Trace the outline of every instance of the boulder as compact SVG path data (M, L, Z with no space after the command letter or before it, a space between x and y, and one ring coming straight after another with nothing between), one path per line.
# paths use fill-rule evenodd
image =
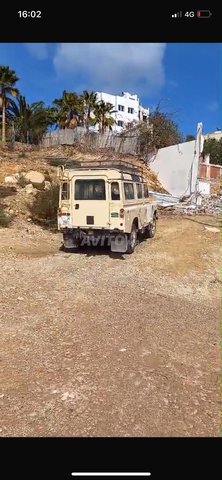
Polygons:
M13 175L9 176L6 176L5 179L5 183L8 184L17 184L18 182L17 178Z
M41 172L35 171L28 171L30 172L26 173L24 178L31 183L32 183L33 186L39 189L43 189L44 187L45 178L43 174Z
M24 191L28 194L33 194L34 190L33 184L31 183L27 185L26 186L24 189Z

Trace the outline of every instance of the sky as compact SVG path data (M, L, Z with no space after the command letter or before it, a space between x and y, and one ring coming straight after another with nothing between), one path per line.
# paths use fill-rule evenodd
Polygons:
M222 44L213 43L76 43L0 43L0 65L6 65L15 70L19 80L17 86L28 103L42 100L49 106L53 100L62 96L63 90L81 93L84 89L119 94L124 91L139 95L142 105L153 110L159 104L160 110L171 114L183 134L195 134L198 122L203 122L203 133L211 132L222 127Z

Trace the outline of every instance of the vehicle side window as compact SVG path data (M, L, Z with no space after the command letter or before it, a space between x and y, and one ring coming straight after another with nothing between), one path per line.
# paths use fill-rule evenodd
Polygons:
M69 200L69 183L67 182L63 182L61 186L61 199L64 200Z
M147 184L144 184L144 198L148 198L149 197L149 193L148 189Z
M126 200L130 200L135 198L134 195L134 188L133 183L130 183L124 182L124 190L125 198Z
M137 182L136 186L137 190L137 198L140 199L142 198L142 184L138 184Z
M120 195L119 186L118 182L112 182L111 185L111 199L114 200L120 200Z

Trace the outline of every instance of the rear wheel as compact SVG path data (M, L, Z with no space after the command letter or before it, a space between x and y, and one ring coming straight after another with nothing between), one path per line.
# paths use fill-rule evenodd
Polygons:
M145 237L148 238L153 238L155 236L156 230L156 223L157 219L156 218L156 214L154 214L152 221L148 226L146 229L145 233Z
M64 251L70 251L70 250L79 248L80 244L80 242L75 240L74 239L72 235L63 234L63 239Z
M127 252L125 252L130 254L133 253L137 244L137 229L135 224L133 224L132 227L131 232L128 237L128 243Z

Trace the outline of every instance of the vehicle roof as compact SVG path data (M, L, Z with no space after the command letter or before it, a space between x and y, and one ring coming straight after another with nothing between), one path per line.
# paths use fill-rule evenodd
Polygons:
M84 162L79 161L79 165L67 165L63 167L59 167L59 176L64 178L68 177L70 179L77 176L91 177L100 176L105 176L110 179L126 179L135 181L144 182L143 175L143 169L135 164L124 160L112 159L105 159L99 160L95 159L90 161Z
M94 178L100 176L104 176L110 179L128 180L140 182L145 182L145 179L140 175L136 173L132 173L118 170L119 169L109 168L103 169L99 168L89 169L83 169L79 168L79 169L72 170L74 169L65 169L62 176L63 179L69 177L67 178L71 179L75 177L92 177Z

